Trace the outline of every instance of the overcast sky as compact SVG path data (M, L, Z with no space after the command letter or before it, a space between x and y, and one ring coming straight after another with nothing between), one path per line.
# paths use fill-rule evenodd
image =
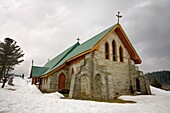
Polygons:
M60 53L64 50L77 42L75 38L80 37L80 44L112 25L117 23L117 19L115 15L120 11L123 17L120 19L120 23L132 44L142 60L142 64L140 64L140 68L144 73L149 72L163 70L170 70L170 12L170 0L0 0L0 41L4 41L4 38L9 37L17 41L17 44L21 47L25 54L24 58L25 62L18 66L15 73L20 74L24 73L26 76L30 74L31 64L31 60L34 59L34 65L43 66L47 61Z

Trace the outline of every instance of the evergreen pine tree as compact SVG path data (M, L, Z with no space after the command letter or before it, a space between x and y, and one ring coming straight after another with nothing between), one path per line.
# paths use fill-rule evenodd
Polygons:
M19 64L25 60L19 58L22 58L24 56L23 52L19 46L17 44L16 46L16 41L12 40L14 39L9 38L5 38L4 41L5 42L0 42L0 81L3 77L4 78L2 88L4 87L6 80L7 82L8 75L10 71L14 70L14 66L18 64Z
M162 88L162 84L156 79L154 78L153 80L152 78L151 85L157 88Z

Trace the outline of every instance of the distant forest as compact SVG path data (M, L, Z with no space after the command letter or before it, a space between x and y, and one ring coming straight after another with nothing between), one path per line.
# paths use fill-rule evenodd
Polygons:
M162 86L166 85L170 85L170 71L158 71L156 72L148 73L144 74L148 77L150 84L152 80L155 79L158 81L160 81L158 82L162 84Z

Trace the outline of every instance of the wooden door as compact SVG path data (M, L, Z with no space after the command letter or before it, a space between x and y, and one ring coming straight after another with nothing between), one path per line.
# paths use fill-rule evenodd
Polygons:
M65 89L65 74L63 73L62 72L59 76L58 86L58 90L62 90Z

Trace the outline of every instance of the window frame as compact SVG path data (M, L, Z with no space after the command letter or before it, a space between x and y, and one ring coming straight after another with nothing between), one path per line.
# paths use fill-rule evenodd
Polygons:
M112 51L113 57L113 61L117 61L117 45L115 40L113 40L112 43Z
M119 50L119 56L120 62L124 62L124 54L123 49L120 45Z
M109 43L107 41L105 44L105 59L111 60L110 59L110 52Z

